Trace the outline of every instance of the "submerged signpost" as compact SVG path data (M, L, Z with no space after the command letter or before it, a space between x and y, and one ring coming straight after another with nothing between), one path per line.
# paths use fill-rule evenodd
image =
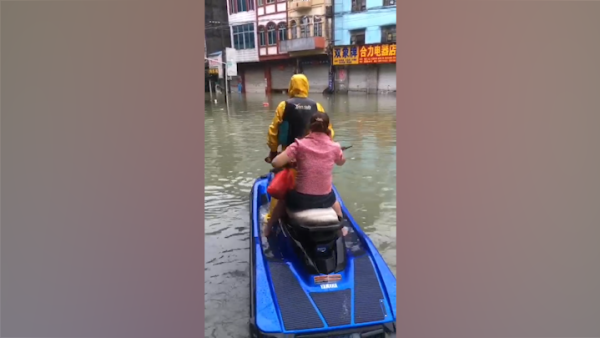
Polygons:
M227 74L223 75L222 69L222 65L226 65L226 63L222 62L222 55L220 54L216 57L210 58L206 58L207 61L208 59L209 64L209 68L215 68L214 65L218 65L217 66L219 70L219 78L220 78L224 77L225 85L224 92L225 100L227 111L229 114L228 95L227 91L228 85Z
M226 61L228 62L223 62L223 56L221 52L216 55L211 57L205 58L209 63L209 69L211 68L218 69L219 78L224 78L225 87L224 89L224 93L227 110L229 114L228 96L230 87L229 89L228 76L237 76L237 66L235 49L230 48L226 48ZM225 65L225 73L223 73L223 65ZM212 96L212 90L211 93Z

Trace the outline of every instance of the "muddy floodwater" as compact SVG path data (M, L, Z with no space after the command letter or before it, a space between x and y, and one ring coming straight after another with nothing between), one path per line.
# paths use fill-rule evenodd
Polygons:
M244 95L232 93L228 111L221 99L217 104L207 101L205 105L205 237L205 319L205 337L226 338L248 338L249 275L249 193L255 179L268 171L270 167L263 161L269 151L266 145L267 128L274 115L274 110L279 102L287 97L283 95L268 96L253 94ZM323 105L330 116L335 132L335 139L343 146L353 146L346 152L347 164L334 170L334 182L350 212L378 248L394 273L396 264L396 95L351 95L325 96L318 94L310 97Z

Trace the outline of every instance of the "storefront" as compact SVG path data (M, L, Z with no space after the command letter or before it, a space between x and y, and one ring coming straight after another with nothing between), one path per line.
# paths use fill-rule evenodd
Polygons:
M266 89L265 73L264 68L258 64L244 69L244 82L243 84L245 93L260 93L264 94Z
M347 46L341 46L333 48L332 62L335 67L340 67L347 76L341 77L340 75L336 80L336 91L347 92L363 92L367 93L388 92L396 92L396 44L371 44L373 45Z
M304 75L308 78L309 82L309 93L322 93L329 88L330 68L330 64L328 60L324 59L317 59L315 60L305 60L301 61L301 70Z
M270 88L272 92L280 92L288 90L291 77L293 76L296 68L294 63L290 59L289 61L277 63L270 65L270 71L271 81Z
M377 88L378 92L396 92L396 84L397 80L396 71L396 64L380 64L378 68L378 81Z
M215 93L215 85L219 83L218 70L217 68L210 68L206 67L205 70L205 92L210 92L211 90Z
M368 66L364 65L357 65L348 67L348 92L367 92L368 74L368 70L369 72Z

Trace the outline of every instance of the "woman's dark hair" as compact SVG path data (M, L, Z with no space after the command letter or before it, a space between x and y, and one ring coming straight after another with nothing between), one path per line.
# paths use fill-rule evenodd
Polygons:
M309 128L308 128L310 132L317 132L324 133L329 135L330 134L329 125L329 118L327 114L322 112L318 112L314 114L313 114L310 120Z

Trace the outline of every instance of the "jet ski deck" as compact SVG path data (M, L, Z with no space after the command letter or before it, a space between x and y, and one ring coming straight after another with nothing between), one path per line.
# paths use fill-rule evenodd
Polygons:
M250 207L251 226L250 275L250 329L252 337L382 337L395 331L396 309L396 279L373 244L352 218L334 186L334 191L342 207L348 232L344 238L346 252L344 270L321 275L310 271L294 249L292 236L278 225L268 240L261 236L262 226L262 211L266 212L270 198L266 193L269 177L264 176L256 180L251 192Z

